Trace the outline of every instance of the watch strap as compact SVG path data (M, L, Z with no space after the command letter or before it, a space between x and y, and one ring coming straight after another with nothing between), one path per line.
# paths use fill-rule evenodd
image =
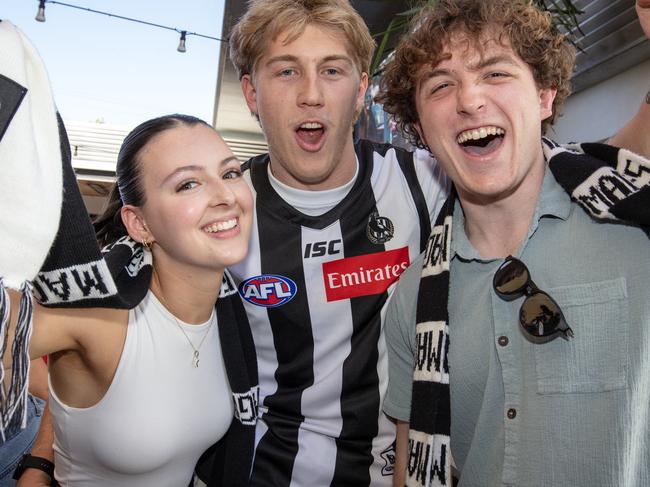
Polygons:
M54 463L45 458L31 455L32 454L25 454L23 456L14 472L13 477L14 480L18 480L25 470L29 468L34 468L42 471L48 475L52 479L54 479Z

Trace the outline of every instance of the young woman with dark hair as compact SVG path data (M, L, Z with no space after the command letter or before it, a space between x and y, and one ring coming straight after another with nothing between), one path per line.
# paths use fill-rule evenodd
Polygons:
M252 219L252 197L240 171L240 164L216 131L201 120L183 115L171 115L143 122L127 136L118 155L116 183L106 211L95 223L98 240L104 246L126 236L144 245L154 267L149 290L143 301L133 310L101 308L54 309L35 306L30 356L50 355L50 402L55 431L55 476L63 485L86 486L187 486L200 455L228 432L235 414L225 359L228 350L222 351L221 316L214 312L226 266L239 262L246 254Z

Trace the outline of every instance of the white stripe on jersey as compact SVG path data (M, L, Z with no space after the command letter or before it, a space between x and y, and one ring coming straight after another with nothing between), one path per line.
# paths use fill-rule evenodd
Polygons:
M302 226L302 248L312 248L319 242L342 242L333 248L339 254L318 256L303 260L303 266L306 282L322 284L308 286L306 290L312 324L322 322L322 317L327 315L341 317L337 320L332 320L329 327L317 326L312 327L314 343L314 363L318 363L319 367L314 367L314 385L305 389L302 395L302 412L305 417L305 421L300 428L298 440L299 447L294 466L290 487L302 487L312 485L325 485L329 483L334 473L337 449L335 443L328 437L334 429L339 434L342 426L340 403L336 401L323 401L323 389L334 397L340 397L342 386L342 366L350 351L350 344L347 338L352 335L353 325L349 315L350 303L346 300L327 303L325 292L322 263L335 258L345 258L340 226L337 222L322 230L316 230ZM313 469L316 464L323 466L318 469Z

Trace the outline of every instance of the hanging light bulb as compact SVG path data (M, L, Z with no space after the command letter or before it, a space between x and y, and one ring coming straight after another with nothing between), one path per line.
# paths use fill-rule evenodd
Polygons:
M179 44L177 48L177 51L182 53L186 52L186 31L181 31L181 34Z
M45 0L40 0L37 14L35 18L35 20L40 22L44 22L46 21L45 14Z

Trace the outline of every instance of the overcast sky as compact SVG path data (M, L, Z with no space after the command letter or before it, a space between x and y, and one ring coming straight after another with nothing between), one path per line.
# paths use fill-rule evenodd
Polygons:
M39 51L48 70L59 110L65 120L90 121L101 119L106 123L127 126L132 126L146 119L167 113L178 112L192 114L211 122L212 118L220 45L217 41L191 36L187 38L187 53L176 52L180 36L175 32L126 21L50 3L46 4L46 23L34 21L39 0L3 0L0 6L0 18L11 21L23 31ZM223 0L191 0L183 2L176 0L64 0L67 3L221 38Z

